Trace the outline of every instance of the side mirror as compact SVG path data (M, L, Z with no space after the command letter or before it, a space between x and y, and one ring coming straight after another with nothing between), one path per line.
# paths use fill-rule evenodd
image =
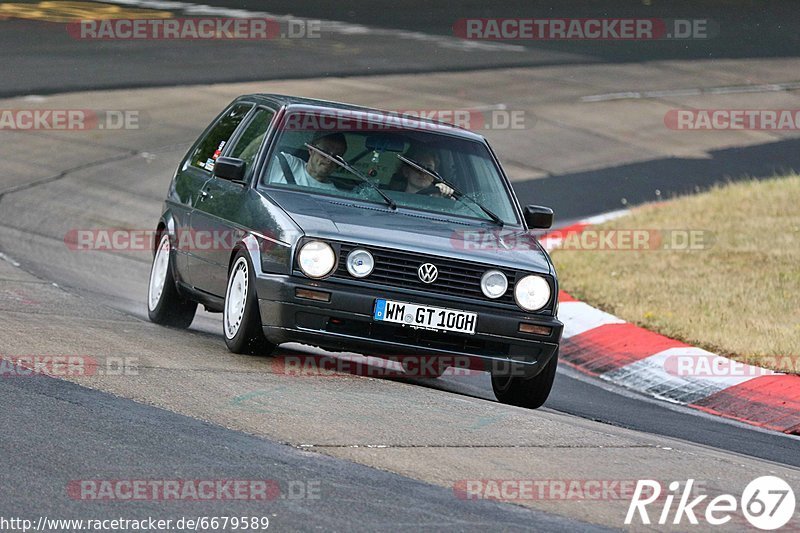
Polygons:
M215 161L214 170L214 175L219 178L243 184L245 175L246 165L245 161L237 158L225 157L220 157Z
M526 223L530 229L547 229L552 226L554 217L552 209L547 207L535 205L527 205L524 210L524 218Z

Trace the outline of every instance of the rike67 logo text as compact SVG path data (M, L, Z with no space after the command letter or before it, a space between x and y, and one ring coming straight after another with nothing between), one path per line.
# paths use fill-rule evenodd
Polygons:
M746 486L739 499L730 494L721 494L706 502L708 495L693 496L694 479L688 479L682 487L679 481L670 482L665 496L661 484L654 480L639 480L637 484L625 518L625 524L639 523L647 525L654 523L665 525L669 523L676 525L686 524L699 525L701 520L710 525L723 525L735 519L740 512L750 525L760 530L774 530L784 526L790 521L794 514L796 502L794 493L790 485L777 476L762 476L752 481ZM663 507L657 508L663 501Z

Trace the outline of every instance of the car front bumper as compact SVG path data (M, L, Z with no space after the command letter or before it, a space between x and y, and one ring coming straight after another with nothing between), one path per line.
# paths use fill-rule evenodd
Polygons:
M554 317L512 311L388 289L378 289L330 280L312 280L295 276L260 274L256 282L260 313L264 334L271 343L297 342L315 345L329 350L355 352L379 357L408 356L458 356L470 360L470 368L522 376L527 378L536 376L557 353L564 325ZM476 312L478 316L475 334L433 331L373 320L375 302L377 298ZM328 302L297 297L297 288L330 293ZM518 332L522 322L550 328L550 335L537 335Z

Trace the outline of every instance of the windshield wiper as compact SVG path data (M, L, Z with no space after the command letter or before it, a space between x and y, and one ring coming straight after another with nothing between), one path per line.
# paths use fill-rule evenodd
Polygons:
M308 143L303 143L306 147L338 165L357 177L364 183L365 183L374 189L385 201L388 206L392 209L396 209L397 207L396 203L375 184L360 172L349 164L340 156L334 156L324 151L317 147L313 146Z
M425 167L419 163L399 154L396 154L397 158L401 160L403 163L407 164L413 168L430 176L437 182L439 182L453 189L456 198L467 198L478 207L497 224L502 227L504 224L503 220L497 215L470 196L461 191L451 183L449 182L436 172Z

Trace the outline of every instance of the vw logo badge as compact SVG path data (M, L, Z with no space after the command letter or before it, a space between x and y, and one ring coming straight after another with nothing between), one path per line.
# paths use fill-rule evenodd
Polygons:
M423 263L418 269L418 276L422 282L428 284L433 283L437 279L438 275L438 270L436 266L430 263Z

